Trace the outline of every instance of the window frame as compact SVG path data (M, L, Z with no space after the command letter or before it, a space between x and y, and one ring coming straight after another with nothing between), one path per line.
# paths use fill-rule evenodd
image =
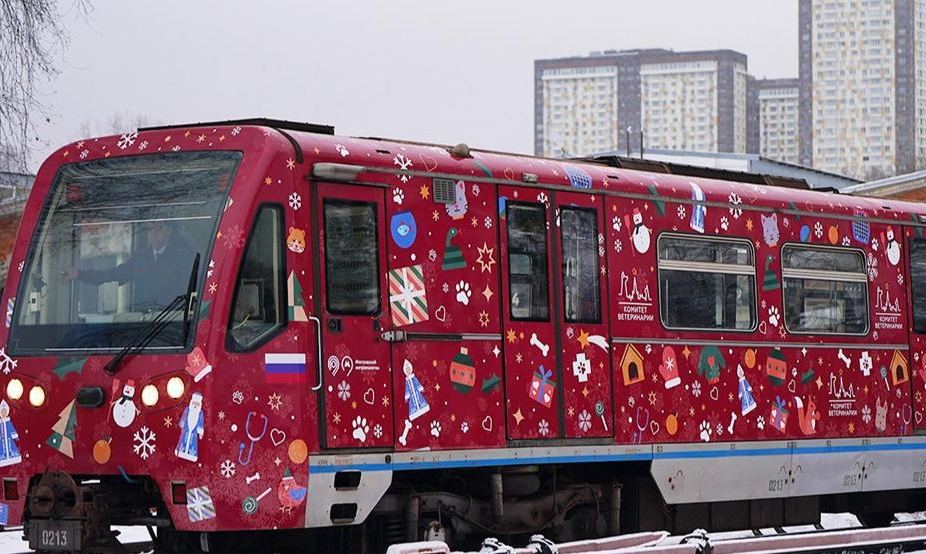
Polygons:
M871 317L868 273L853 273L833 271L809 270L805 269L789 270L784 267L784 254L787 247L808 250L825 250L843 252L849 252L861 255L863 268L867 268L868 258L868 253L860 248L814 244L787 242L780 245L779 256L781 271L782 304L781 308L782 322L787 333L797 335L861 336L867 336L871 330ZM785 282L788 277L798 279L813 279L834 282L856 282L863 283L865 314L865 331L856 333L823 331L795 331L790 329L788 325L786 293L786 287ZM837 278L841 275L860 275L854 279Z
M759 324L758 298L759 291L756 265L755 249L751 240L743 237L720 237L712 235L706 235L671 232L662 232L657 237L656 243L657 271L657 293L660 322L665 330L679 331L754 333ZM662 274L664 270L675 271L685 271L695 273L727 274L752 276L754 289L752 306L754 315L752 326L747 329L740 329L724 327L707 328L701 327L678 327L667 324L663 308L662 289ZM707 242L723 242L735 244L746 245L753 263L749 266L734 264L727 264L703 262L689 262L674 260L662 260L660 256L662 242L664 238L674 238ZM740 268L751 268L751 271L737 270ZM718 266L723 270L716 270Z
M564 323L597 324L602 323L603 312L601 286L601 282L598 269L594 272L597 314L597 318L591 319L570 319L566 311L566 280L564 262L565 258L564 245L565 236L561 227L559 227L560 280L563 312L563 319ZM594 225L594 235L595 239L593 251L596 258L596 265L598 265L598 237L601 232L599 228L599 214L598 209L591 207L565 205L560 207L560 219L565 211L570 211L591 214Z
M377 317L382 314L383 308L381 275L380 236L379 215L380 203L374 200L361 200L340 198L333 196L322 198L321 211L323 235L322 240L324 252L325 309L328 314L342 316ZM338 203L351 206L373 206L373 225L375 241L376 265L375 277L376 291L376 307L370 311L332 310L330 304L331 294L329 288L332 282L328 264L329 249L328 247L327 216L326 206L330 203Z
M914 243L922 243L926 249L926 238L918 238L910 237L907 242L907 267L909 278L909 289L903 292L908 293L910 300L910 328L911 332L922 335L926 333L926 328L918 329L916 325L917 321L917 315L916 304L914 300L914 286L915 282L913 268L913 247Z
M550 263L550 240L548 210L545 204L540 202L505 201L505 245L506 249L508 294L506 301L508 308L508 315L511 321L516 322L553 322L553 314L551 294ZM544 277L546 281L546 297L544 301L547 313L545 318L532 317L528 318L515 316L513 311L514 306L511 300L512 276L511 268L510 225L510 210L512 205L517 206L526 206L532 208L540 208L544 218Z
M272 340L286 329L289 323L287 304L288 290L287 283L286 232L285 211L280 203L273 202L264 202L258 206L252 221L248 239L242 251L235 277L235 287L229 306L230 310L226 327L226 348L227 352L242 353L252 352L263 346ZM278 307L281 315L279 324L266 332L257 340L245 347L241 347L233 337L231 333L232 321L241 283L241 271L244 265L248 251L255 237L255 231L261 213L268 208L277 212L279 225L279 254L281 263L280 280L278 284L281 292Z

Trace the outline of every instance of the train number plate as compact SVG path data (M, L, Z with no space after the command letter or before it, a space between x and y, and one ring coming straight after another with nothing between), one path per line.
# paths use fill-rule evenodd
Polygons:
M78 551L82 548L80 542L81 534L80 522L74 521L40 520L34 520L29 523L29 547L34 550L51 551Z

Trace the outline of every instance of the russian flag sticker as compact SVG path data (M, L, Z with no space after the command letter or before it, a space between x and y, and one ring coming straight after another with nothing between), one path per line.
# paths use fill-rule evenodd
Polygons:
M298 353L267 353L265 356L265 374L268 382L275 383L297 383L304 380L306 372L306 355Z

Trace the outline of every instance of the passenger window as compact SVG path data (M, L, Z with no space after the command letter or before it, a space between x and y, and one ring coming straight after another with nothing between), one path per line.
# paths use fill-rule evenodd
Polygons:
M373 315L380 311L380 289L378 259L377 207L375 203L341 200L325 200L324 207L325 249L327 309L331 314L354 315Z
M560 217L561 223L562 277L563 281L564 313L566 322L589 323L600 323L597 211L591 209L569 208L562 208Z
M545 207L541 204L529 204L508 202L506 208L510 294L510 308L511 318L515 320L524 320L545 321L549 319L547 264L547 235Z
M786 330L795 333L849 334L866 334L868 329L867 279L865 254L861 251L836 248L795 245L785 245L782 249L782 271L784 294L784 311Z
M228 334L228 349L235 351L250 350L266 340L273 333L284 326L284 266L285 260L283 244L282 211L279 206L268 205L260 208L247 245L237 280Z
M756 289L753 247L750 241L731 239L717 239L672 235L661 235L658 240L660 313L665 328L676 329L726 330L749 331L756 327Z
M926 240L922 239L914 239L910 241L910 266L911 292L913 307L913 320L915 333L926 333Z

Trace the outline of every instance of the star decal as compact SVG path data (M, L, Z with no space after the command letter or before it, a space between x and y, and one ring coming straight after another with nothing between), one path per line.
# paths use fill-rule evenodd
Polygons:
M515 420L518 425L525 419L519 407L519 409L515 412L514 411L513 416Z
M485 241L482 247L476 247L479 254L476 261L481 267L481 272L492 272L492 266L496 263L494 257L494 248L490 248Z
M163 418L163 423L166 428L170 428L172 426L173 422L173 421L172 417L168 416L167 416Z
M487 284L484 290L481 294L486 298L487 302L490 301L491 297L495 294L494 293L489 287L488 284Z
M509 329L506 333L506 339L507 339L509 343L514 343L517 339L516 333L513 329Z
M270 408L274 411L278 411L282 404L282 398L281 394L277 393L273 393L269 395L267 403Z
M692 351L689 349L687 345L686 345L682 352L686 359L686 361L689 357Z
M577 340L581 346L583 350L588 346L589 342L589 333L584 330L580 330Z
M429 188L427 185L422 185L419 190L419 193L422 199L426 200L430 197L430 193Z
M818 376L815 382L818 388L818 390L822 388L823 384L823 383L822 379Z
M286 165L287 169L291 170L294 169L295 163L295 161L291 158L290 158L286 160Z
M490 321L489 314L485 311L481 311L479 315L479 321L481 326L484 327L488 327L489 321Z
M265 176L264 183L266 185L271 185L272 183L273 182L271 177L267 176L266 178Z
M496 344L491 352L495 355L496 359L499 356L501 351L500 350Z
M751 231L753 228L753 222L751 218L747 218L746 223L746 228Z
M339 413L335 413L332 418L334 423L336 424L340 424L341 420L341 416Z

